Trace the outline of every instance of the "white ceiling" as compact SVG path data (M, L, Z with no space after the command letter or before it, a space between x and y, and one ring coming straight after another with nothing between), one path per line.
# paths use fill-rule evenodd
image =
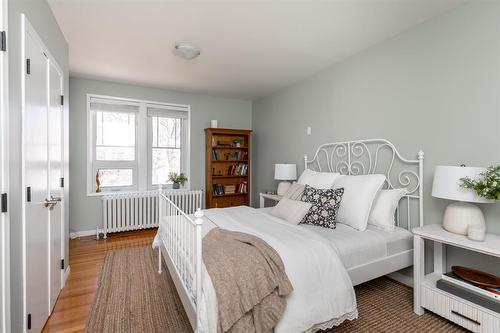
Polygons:
M133 83L141 85L245 99L257 99L313 74L339 61L460 4L464 0L340 0L322 1L310 0L288 1L284 0L254 1L234 0L230 1L188 0L179 1L155 0L48 0L69 44L71 76L75 76ZM173 55L172 48L175 41L190 41L201 47L201 56L189 62Z

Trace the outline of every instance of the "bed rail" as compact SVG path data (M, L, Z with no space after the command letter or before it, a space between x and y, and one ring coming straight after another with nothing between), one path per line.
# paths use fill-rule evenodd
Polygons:
M202 235L203 213L199 207L194 215L194 219L183 212L173 201L160 191L158 200L159 206L159 212L161 239L164 250L165 261L178 291L182 302L194 331L199 333L200 303L202 292ZM159 251L158 262L159 268L158 272L162 274L162 246L158 246Z

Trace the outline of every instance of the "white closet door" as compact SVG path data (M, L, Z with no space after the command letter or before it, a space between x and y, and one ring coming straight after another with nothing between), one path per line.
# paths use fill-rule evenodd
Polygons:
M0 52L0 191L3 199L7 199L8 185L8 168L7 143L8 137L7 133L8 123L8 113L6 97L7 91L6 87L7 83L6 74L7 67L6 65L7 57L6 52ZM7 315L8 299L8 281L7 277L9 273L8 249L7 248L8 242L7 238L8 234L8 211L2 211L0 214L0 301L0 332L6 332L9 328ZM0 30L5 30L7 9L4 1L0 0ZM7 209L7 207L2 208Z
M62 131L63 111L61 103L62 87L62 77L53 64L49 64L49 98L48 121L49 177L49 184L50 198L54 200L62 200L63 196L63 189L61 186L63 149L62 148ZM50 296L51 311L53 309L62 286L61 261L63 257L62 254L62 202L60 201L49 211L50 217Z
M36 40L27 32L25 38L26 59L29 59L30 74L25 74L25 95L24 138L25 176L26 195L25 218L26 246L26 313L31 316L31 332L38 332L42 329L49 314L49 228L49 210L44 206L45 200L48 196L48 165L47 132L47 107L48 103L47 82L48 60Z

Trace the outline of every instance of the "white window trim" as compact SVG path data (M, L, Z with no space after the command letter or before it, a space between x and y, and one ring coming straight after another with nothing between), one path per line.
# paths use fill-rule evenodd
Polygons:
M181 168L188 178L185 188L190 189L190 141L191 119L191 109L190 105L177 104L154 101L133 99L111 96L91 94L86 94L87 110L87 144L86 148L87 154L87 196L100 196L112 193L119 193L139 191L145 191L153 188L152 184L151 165L151 132L149 129L150 123L147 116L147 106L152 105L163 108L187 112L185 135L182 144L182 153ZM136 115L136 157L135 161L101 162L98 163L103 165L108 164L115 168L118 163L124 168L134 168L134 185L130 187L118 187L98 193L95 192L95 185L94 158L95 136L91 130L95 128L93 116L90 107L91 99L111 99L131 103L139 103L139 111ZM145 165L138 162L147 160Z

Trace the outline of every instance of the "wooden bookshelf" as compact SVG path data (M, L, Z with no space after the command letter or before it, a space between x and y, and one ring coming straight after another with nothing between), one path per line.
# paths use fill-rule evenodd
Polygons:
M205 128L206 144L206 208L219 208L250 204L250 171L251 157L250 155L252 130L213 128ZM239 138L241 141L239 145L234 141Z

